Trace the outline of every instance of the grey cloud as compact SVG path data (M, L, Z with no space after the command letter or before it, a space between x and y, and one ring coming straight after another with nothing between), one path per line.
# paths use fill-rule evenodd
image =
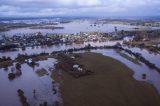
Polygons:
M150 16L156 15L160 15L160 1L158 0L0 0L0 12L1 16L45 16L64 15L79 15L86 16L90 15L95 16L108 16L106 15L114 16L119 15L123 16L127 15L129 16L134 15L132 16L141 15L152 15Z

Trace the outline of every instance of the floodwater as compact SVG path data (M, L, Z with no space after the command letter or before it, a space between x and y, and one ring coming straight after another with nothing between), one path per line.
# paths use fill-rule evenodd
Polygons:
M15 68L15 63L14 65L9 67L7 70L2 68L0 70L0 106L21 106L21 103L18 96L17 92L18 88L23 90L28 101L31 105L32 106L36 106L45 101L47 101L49 105L50 105L54 104L57 100L59 103L62 103L61 97L59 92L55 93L54 95L52 90L53 88L57 90L58 92L59 84L57 83L52 84L53 79L51 79L51 68L54 68L54 64L58 61L52 58L47 59L49 60L39 61L39 65L33 68L26 64L27 63L22 64L21 68L22 72L22 75L18 77L11 81L8 79L8 75L11 71L11 69ZM20 35L22 34L41 32L44 34L47 33L69 33L90 32L94 31L105 32L111 32L115 30L114 27L117 26L118 30L131 30L135 27L134 26L113 24L98 24L94 27L93 22L87 21L74 21L70 23L61 24L57 25L65 28L63 29L58 29L54 30L48 29L35 29L23 28L15 29L1 33L0 34L0 35L5 34L9 36L16 34ZM142 64L136 64L130 61L123 57L113 49L102 49L100 50L93 50L90 52L96 52L101 53L106 56L109 56L115 59L120 61L133 70L134 73L133 76L136 80L143 81L147 82L153 85L160 94L160 73L159 73L155 70L149 68L144 64L140 62ZM92 42L81 44L64 45L66 44L59 45L55 45L48 47L49 46L27 47L24 51L20 48L17 48L17 51L0 51L0 57L5 56L10 57L14 60L16 58L18 54L29 54L27 55L41 53L43 52L50 53L54 51L58 51L67 49L72 48L80 48L85 46L86 45L90 44L93 46L115 45L117 42L106 41L108 42ZM124 47L136 52L141 53L146 59L155 64L156 64L156 66L160 68L160 54L151 53L144 49L142 50L138 48L134 48ZM41 77L37 75L36 71L42 68L46 69L48 74ZM146 74L146 79L142 79L142 74ZM33 92L35 88L36 92L34 97ZM135 58L128 54L126 54L132 58ZM117 41L121 43L123 42L121 41Z
M51 73L50 68L55 68L53 67L57 60L49 58L48 60L42 61L38 61L39 65L34 68L31 67L26 64L22 64L22 76L18 77L12 81L8 80L8 73L11 72L11 68L15 66L10 66L7 71L4 69L0 69L0 86L1 84L0 91L0 101L1 99L0 106L7 106L14 105L18 106L21 105L19 99L17 95L17 89L21 88L20 89L24 90L24 91L29 103L33 106L40 104L42 101L46 101L50 104L52 104L56 102L57 101L61 103L62 103L61 97L59 92L55 95L52 90L53 86L51 76L50 78ZM138 62L141 64L136 64L123 57L113 49L99 49L97 50L91 50L91 52L101 53L106 56L109 56L115 59L120 61L133 70L134 73L133 76L136 80L143 81L144 81L153 85L160 94L160 73L159 73L155 70L151 69L147 66L141 62ZM19 53L26 54L24 53L30 54L34 54L43 52L50 53L53 51L56 51L63 50L76 47L77 48L83 47L89 43L84 43L84 44L63 45L55 45L51 47L37 47L31 48L33 47L27 47L25 51L20 50L19 48L18 51L12 52L0 52L0 57L5 56L9 56L13 58L14 59L17 55ZM132 48L136 52L140 52L145 58L154 63L156 63L160 68L160 66L157 62L157 58L160 58L160 55L152 53L147 52L149 51ZM109 42L90 42L91 45L94 46L113 45L117 43L118 42L111 42L107 41ZM36 70L41 68L45 68L49 74L50 75L45 75L41 77L36 74ZM36 100L33 96L33 89L36 89ZM55 83L54 87L58 90L59 86L59 84ZM146 74L146 79L142 79L142 74ZM128 54L127 54L129 57L134 58ZM120 43L123 41L119 41ZM148 57L152 57L151 59ZM8 94L10 95L5 95Z
M0 35L4 35L5 34L6 36L21 35L25 34L28 35L35 33L40 32L43 34L56 34L54 33L59 34L73 34L83 32L114 32L115 30L115 26L116 26L118 30L134 30L135 27L138 28L136 27L141 28L143 28L144 29L149 27L140 26L134 26L121 24L105 24L101 23L94 25L94 21L86 20L75 20L69 23L66 23L55 25L52 26L60 27L64 27L64 29L35 29L25 28L21 28L13 29L8 31L2 32L0 32Z
M4 56L8 57L12 57L10 58L14 59L16 58L18 54L28 54L28 55L40 53L44 52L49 53L54 52L52 51L57 51L64 50L72 48L79 48L84 47L89 44L91 44L93 46L98 46L109 45L111 46L116 44L117 42L122 43L122 41L111 41L113 42L108 41L106 42L90 42L86 43L86 42L83 44L78 44L66 45L64 44L60 45L62 44L57 45L49 46L51 47L46 46L42 46L30 47L26 47L25 51L24 52L21 48L17 48L17 51L11 51L13 52L7 51L0 51L0 57Z
M137 47L131 47L125 46L127 47L123 47L126 48L134 52L142 54L142 56L148 60L153 63L158 67L160 68L160 54L159 53L149 52L149 51L145 49L141 49Z
M11 80L8 79L8 73L12 72L11 71L11 69L15 68L15 63L14 65L9 67L6 71L6 69L0 69L0 106L20 106L22 105L18 96L17 90L21 88L24 92L24 94L27 98L27 100L31 106L37 106L45 101L47 101L49 106L53 105L56 102L62 103L59 92L58 91L55 95L54 92L55 91L52 91L53 88L58 90L59 86L59 84L57 83L52 84L53 79L51 79L51 68L55 68L53 67L57 60L50 58L48 60L40 61L37 63L40 65L33 67L35 68L31 67L25 63L21 65L21 67L22 75L18 77L18 75L15 79ZM40 77L40 76L37 75L36 71L42 68L46 69L46 70L48 74ZM33 92L34 88L36 91L34 96Z
M143 81L147 82L153 85L160 94L160 73L153 69L151 69L147 66L139 61L137 62L141 63L140 65L136 64L134 64L134 63L119 55L115 50L111 49L104 49L102 50L92 50L92 52L101 53L106 56L108 56L120 61L130 68L131 69L133 70L134 74L133 76L136 80ZM146 79L144 79L142 78L142 74L146 74ZM128 56L132 57L133 58L132 56L128 54ZM160 56L158 57L159 59L160 57Z

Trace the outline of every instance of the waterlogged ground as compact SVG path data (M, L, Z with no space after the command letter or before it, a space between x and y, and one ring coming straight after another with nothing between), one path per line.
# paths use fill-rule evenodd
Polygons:
M28 103L32 106L37 106L45 101L47 101L49 105L50 106L56 103L57 102L61 103L62 102L58 91L59 85L58 83L52 83L53 79L52 81L51 77L50 77L54 67L53 66L56 62L56 60L52 58L47 59L49 60L39 61L37 66L34 67L34 68L25 63L21 65L21 67L22 75L12 80L10 80L8 79L8 75L14 67L14 65L9 67L8 69L0 69L0 106L20 106L22 105L19 99L17 91L18 89L22 89L24 91L24 95L27 97ZM40 76L35 72L39 69L40 69L43 68L47 71L47 74L43 75L44 76ZM57 94L53 94L56 93L52 90L53 88L57 90ZM33 91L35 89L36 91L35 96L33 92Z
M76 61L80 64L81 64L86 68L94 72L93 75L90 75L82 78L76 79L76 80L67 73L62 71L62 80L61 87L62 97L64 101L62 102L68 106L83 106L85 103L85 106L100 106L98 105L105 106L156 106L160 106L160 99L159 95L156 91L151 85L141 81L137 81L132 77L133 73L134 72L122 63L110 57L97 53L85 52L87 53L80 53L80 58L76 58Z
M73 34L83 32L111 32L115 31L115 26L116 26L118 30L134 30L134 28L147 29L149 27L141 26L136 26L120 24L113 24L109 23L107 24L99 23L95 25L95 19L94 21L92 20L73 20L72 22L68 23L62 23L57 25L53 25L53 26L60 27L64 27L64 29L35 29L25 28L21 28L13 29L8 31L2 32L0 32L0 35L4 35L5 34L7 36L18 35L22 35L24 34L29 35L34 33L41 32L43 34L48 34L46 33L52 34L56 33L61 34ZM153 29L155 29L154 27Z
M18 54L28 54L28 55L40 53L44 52L48 53L52 53L53 51L57 51L64 50L72 48L79 48L84 47L89 44L91 44L93 46L100 46L109 45L111 46L116 44L118 42L116 41L112 41L114 42L108 41L106 42L90 42L86 43L86 42L83 44L78 44L66 45L64 44L60 45L62 44L57 45L49 46L51 47L45 46L30 47L26 47L26 49L24 50L20 49L22 48L17 48L17 51L11 51L13 52L9 51L0 51L0 57L4 56L8 57L8 56L12 58L13 59L15 59L16 58ZM122 41L117 41L120 43L122 43Z
M53 87L58 90L59 86L56 82L53 86L51 77L51 71L54 67L53 66L56 62L56 60L51 58L47 59L49 60L39 61L39 65L34 68L31 67L26 64L22 64L22 76L18 77L11 81L8 78L8 74L14 66L10 66L7 70L5 69L0 69L0 106L11 106L11 104L15 106L17 106L21 105L19 98L17 95L17 89L21 89L24 90L25 94L23 94L27 97L29 104L30 102L32 106L39 105L41 102L46 101L50 104L54 103L57 101L61 103L62 103L61 97L59 91L57 94L53 94L53 90L52 92ZM126 65L131 69L132 69L134 73L133 76L136 80L143 81L144 81L153 85L160 94L160 73L159 73L155 70L151 69L147 66L141 62L135 59L135 57L131 56L128 54L122 51L118 51L111 49L104 49L98 50L100 49L96 50L91 50L91 52L94 52L103 54L103 55L111 57L117 60L118 60ZM27 47L25 51L23 51L20 49L16 50L18 51L8 52L0 52L0 57L5 56L10 56L13 60L19 53L22 54L26 54L24 53L30 54L34 54L43 52L50 53L53 51L56 51L63 50L75 47L78 48L83 47L89 43L83 43L85 44L62 45L56 45L49 47L37 47L31 48L33 47ZM145 58L151 62L156 64L156 66L160 67L159 61L160 57L160 55L159 54L151 53L146 50L142 50L137 48L127 48L135 52L141 53ZM107 42L103 43L97 42L98 43L92 42L90 42L91 45L94 46L113 45L117 43L118 42ZM36 71L42 68L43 68L47 70L47 74L43 75L44 76L39 75ZM36 98L34 97L33 92L34 89L36 89ZM142 79L142 74L146 74L146 79ZM86 51L81 51L84 52Z
M158 53L149 52L149 51L145 49L141 49L136 47L124 47L126 48L133 51L134 52L136 52L142 54L142 56L148 60L153 63L158 67L160 68L160 54Z
M108 56L120 61L126 65L131 69L134 71L134 75L133 76L136 80L143 81L147 82L153 85L160 94L160 73L153 69L150 69L149 67L137 60L140 64L136 64L133 62L129 60L128 59L121 56L116 51L112 49L107 50L107 49L103 50L94 50L91 52L101 53L106 56ZM146 79L144 79L142 78L142 74L146 74ZM128 55L130 57L135 59L135 58L128 54L125 55ZM160 56L157 56L158 59ZM155 54L151 54L149 55L153 55ZM155 59L156 61L156 56ZM153 58L152 59L153 61Z
M19 99L17 91L18 89L22 89L24 91L24 95L26 96L28 101L31 106L37 106L41 103L45 101L47 101L49 105L52 105L58 102L62 104L62 100L61 97L60 92L54 93L53 89L55 89L59 92L59 84L57 83L52 83L53 79L50 77L54 67L53 67L56 62L56 60L52 58L50 58L47 60L37 62L40 64L33 68L26 64L27 63L22 64L21 68L22 74L21 76L17 77L13 80L9 80L8 77L8 73L9 73L15 68L15 64L12 66L8 67L8 69L0 69L0 106L21 106L21 103ZM39 29L21 28L15 29L8 31L4 32L0 32L0 36L5 34L7 36L28 34L29 35L34 33L41 32L44 34L49 33L53 33L70 34L82 32L112 32L116 29L115 28L116 25L118 30L134 30L133 28L137 27L138 26L134 26L119 24L98 24L94 27L94 21L82 20L77 20L70 23L60 24L57 25L60 27L64 27L64 29L54 29L56 30L48 29ZM112 49L104 49L102 50L93 50L90 52L94 52L103 54L103 55L111 57L123 63L133 70L134 73L133 76L136 80L143 81L144 81L153 85L160 94L160 73L159 73L155 70L149 68L144 64L138 61L133 57L123 52L122 53L116 51ZM50 53L54 51L58 51L67 49L72 48L80 48L85 46L86 45L90 44L93 46L114 45L118 42L113 42L107 41L109 42L91 42L82 44L64 45L54 45L49 47L45 46L39 47L41 46L35 47L27 47L24 51L20 48L17 48L17 51L0 51L0 57L5 56L10 57L14 60L16 58L18 54L35 54L43 52ZM143 57L144 57L148 60L153 63L158 67L160 68L160 54L151 53L144 49L142 50L138 48L132 48L124 47L131 50L135 52L141 53ZM45 74L37 73L37 69L38 70L43 68L46 70ZM142 74L146 74L146 79L142 79ZM33 93L34 88L36 91L35 96ZM145 30L145 27L138 27L140 28L144 28Z

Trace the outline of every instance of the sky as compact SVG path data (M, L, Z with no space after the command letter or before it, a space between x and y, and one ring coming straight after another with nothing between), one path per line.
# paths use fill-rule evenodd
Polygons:
M160 0L0 0L0 17L36 17L55 16L86 16L84 17L91 16L99 17L116 16L160 16Z

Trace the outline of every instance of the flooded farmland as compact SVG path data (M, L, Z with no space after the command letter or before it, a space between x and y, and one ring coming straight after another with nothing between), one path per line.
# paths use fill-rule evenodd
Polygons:
M16 28L8 31L0 32L0 35L4 35L5 34L6 36L10 36L17 35L23 36L24 34L29 35L33 34L34 33L40 32L45 35L46 34L73 34L83 32L111 32L115 31L115 27L117 27L118 30L136 30L133 28L148 29L159 29L158 27L154 27L138 26L128 25L115 23L113 24L109 23L103 24L104 23L99 23L95 24L95 19L94 21L82 20L74 20L74 21L67 23L60 23L57 25L51 25L49 26L56 27L63 27L63 29L31 29L30 27L24 28Z
M7 68L0 68L0 106L22 106L17 92L18 89L22 89L24 92L25 97L26 95L27 100L31 106L37 106L46 102L48 103L48 106L57 105L63 105L63 101L60 90L60 83L53 80L55 79L50 77L55 69L55 65L58 61L54 58L48 58L45 60L41 60L37 61L35 66L33 67L27 64L26 62L21 64L21 70L22 74L20 76L16 76L15 79L11 80L8 79L8 73L16 73L16 62L13 62L13 64ZM70 34L84 32L113 32L116 25L119 30L133 30L134 26L127 25L111 24L97 24L95 27L93 22L85 21L75 21L70 23L62 24L58 24L59 27L64 27L64 29L57 29L53 30L49 29L40 29L20 28L0 33L1 35L5 34L7 36L16 35L20 36L24 34L28 35L39 32L43 34L51 33L52 34L58 33L65 34ZM160 73L156 70L150 68L142 62L138 60L133 56L123 51L117 51L113 49L98 49L96 50L90 50L90 52L103 54L104 55L115 59L126 65L128 67L133 71L133 78L138 81L142 81L147 83L153 86L158 93L160 93ZM26 47L24 51L22 48L15 48L15 51L0 51L0 58L6 57L10 57L11 59L15 60L18 55L21 54L34 55L42 53L49 53L50 56L53 51L61 51L74 48L82 48L88 45L90 45L94 47L99 46L97 47L104 46L113 46L118 43L123 45L123 40L108 41L102 42L97 41L93 42L86 42L78 44L74 43L70 44L57 44L50 46L38 46ZM121 45L122 47L141 54L144 58L153 63L160 68L160 54L151 52L145 49L140 49L137 47L130 47ZM80 51L76 53L84 53L89 51ZM145 78L142 76L145 75Z
M46 102L51 106L52 104L56 104L57 101L60 105L62 102L59 91L59 84L55 82L56 83L52 83L55 81L50 77L54 67L55 62L56 64L56 60L52 58L48 58L48 60L40 61L37 63L38 65L34 67L32 67L25 63L21 65L22 76L17 76L15 79L11 80L8 79L8 73L12 72L13 70L16 71L15 66L15 64L14 64L6 69L0 69L0 83L1 87L0 92L1 96L0 97L1 103L0 101L0 106L20 106L21 104L18 95L17 91L18 89L22 89L23 90L26 97L31 106L37 106L42 103L45 102ZM46 74L39 76L36 71L42 69L43 67L46 72ZM56 93L52 90L55 89L56 91ZM35 89L35 95L33 92ZM8 93L9 93L9 95L5 95Z
M57 94L53 94L52 88L53 86L52 81L53 81L50 76L52 72L51 72L50 68L54 70L54 65L56 62L56 60L52 58L47 59L49 60L40 61L38 62L38 66L32 67L31 67L25 63L23 64L21 69L23 74L19 77L18 77L11 81L7 78L8 73L12 71L10 70L15 66L13 65L6 69L0 69L0 79L1 89L0 91L2 95L0 97L3 102L0 103L3 105L9 106L10 103L13 103L15 105L20 105L16 90L20 88L24 90L25 94L28 99L29 103L34 106L36 103L36 105L42 101L46 101L49 103L60 102L61 104L61 97L59 92ZM94 52L103 54L103 55L111 57L117 60L118 60L126 65L131 69L132 69L134 73L133 77L137 80L146 82L153 85L159 93L160 91L160 73L155 70L151 69L148 67L143 63L139 62L141 64L135 64L134 62L130 61L123 57L113 49L100 50L93 50L90 52ZM62 50L76 47L77 48L83 47L86 45L78 45L70 46L61 45L57 46L54 46L50 48L45 48L47 47L41 48L42 47L34 48L28 48L24 51L19 50L14 52L1 52L1 56L10 56L14 58L20 53L34 54L44 52L48 53L48 52ZM138 49L140 53L142 53L144 57L148 59L154 63L159 67L159 64L157 58L160 58L160 56L153 53L149 53L144 50L141 51ZM36 70L43 68L48 71L46 72L49 73L41 77L36 74ZM111 45L116 44L113 42L108 42L104 43L94 43L90 43L94 46L107 45ZM59 84L58 83L54 83L54 87L59 91ZM33 90L36 89L36 98L33 97ZM146 79L143 79L141 75L146 74ZM5 93L7 93L10 92L10 95L5 95ZM126 54L132 58L135 58L128 54ZM154 61L153 57L156 57ZM153 56L150 59L149 57ZM10 102L7 101L10 100Z

